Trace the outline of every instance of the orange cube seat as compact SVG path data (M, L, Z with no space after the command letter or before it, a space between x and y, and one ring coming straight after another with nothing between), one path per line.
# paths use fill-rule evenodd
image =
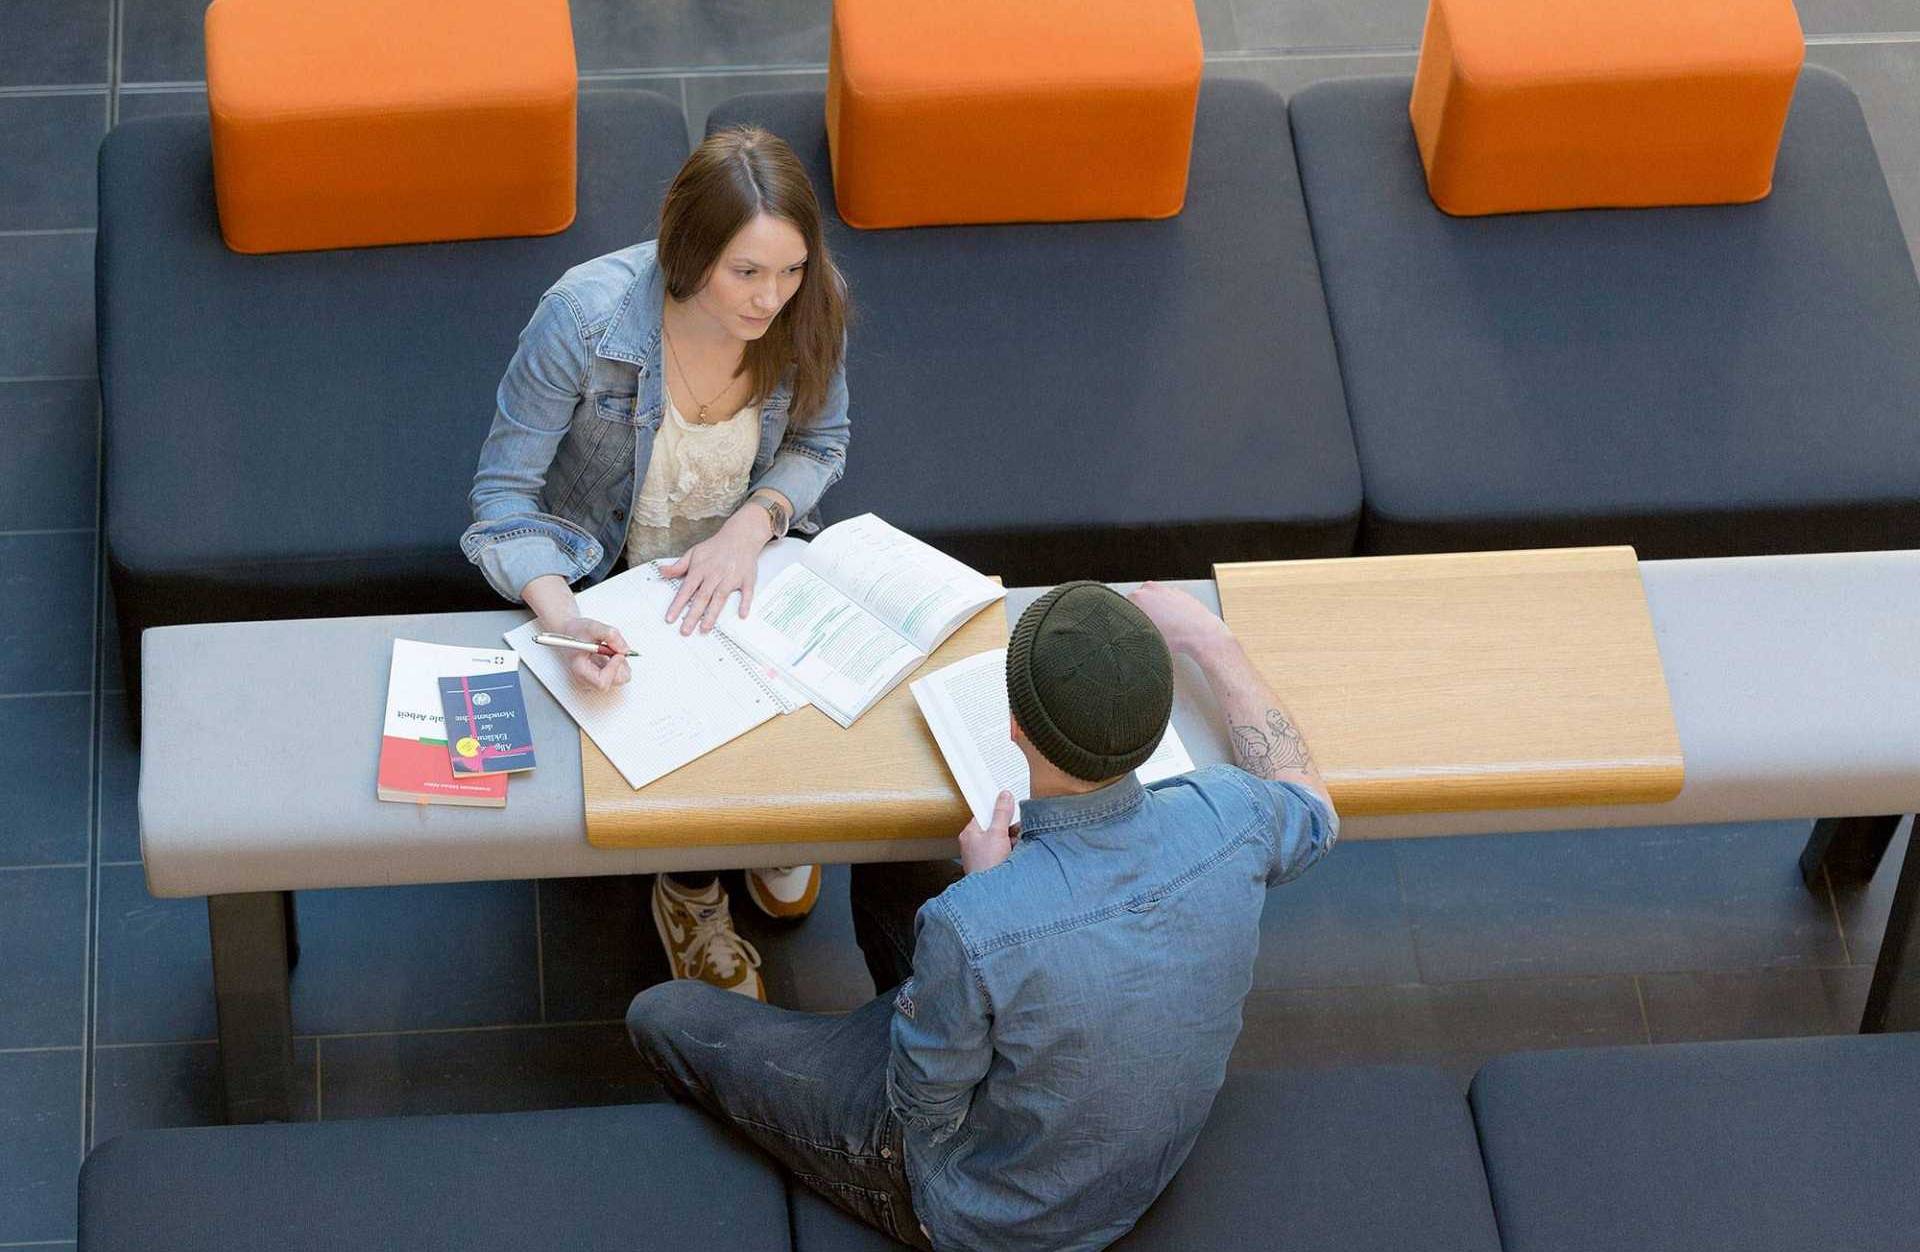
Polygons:
M1791 0L1431 0L1409 110L1431 197L1444 212L1460 215L1599 207L1630 207L1751 202L1768 196L1781 135L1804 56L1804 37Z
M851 226L873 228L944 224L1164 218L1176 215L1184 204L1196 106L1204 56L1193 0L968 0L835 0L827 97L827 131L838 213Z
M227 245L237 252L256 253L558 233L575 217L576 72L568 0L213 0L205 16L208 92L219 222Z

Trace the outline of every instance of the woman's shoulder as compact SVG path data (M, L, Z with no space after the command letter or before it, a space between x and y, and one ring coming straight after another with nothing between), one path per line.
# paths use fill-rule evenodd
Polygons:
M585 261L568 269L546 292L546 296L560 296L571 306L582 327L590 332L601 327L618 313L636 285L652 282L657 273L656 241L649 240L638 244Z

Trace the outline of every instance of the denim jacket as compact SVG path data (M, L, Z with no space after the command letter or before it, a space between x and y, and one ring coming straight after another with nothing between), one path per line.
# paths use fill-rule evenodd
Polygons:
M542 296L498 388L496 410L469 496L474 522L461 536L461 549L502 596L518 602L521 588L538 575L559 574L569 582L604 578L624 551L629 505L647 466L664 411L661 323L665 284L650 241L575 266ZM764 402L749 491L772 487L793 503L795 529L808 533L819 528L818 500L843 472L849 433L848 396L843 370L834 377L824 407L802 426L790 426L791 373Z
M954 883L917 914L913 976L896 993L887 1081L888 1105L904 1125L905 1160L915 1211L938 1249L1098 1249L1125 1235L1185 1160L1222 1084L1252 979L1267 888L1296 877L1326 853L1337 837L1337 816L1309 792L1222 765L1144 787L1131 776L1088 794L1030 800L1023 805L1021 835L1004 863Z

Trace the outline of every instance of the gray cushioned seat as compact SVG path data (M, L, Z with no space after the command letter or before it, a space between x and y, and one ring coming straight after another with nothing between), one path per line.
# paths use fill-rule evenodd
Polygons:
M570 229L555 236L258 256L232 254L218 235L207 121L200 117L145 119L117 126L102 147L97 267L99 370L104 402L106 542L130 679L143 627L185 622L499 607L499 600L459 552L458 538L470 520L466 496L493 411L495 389L541 293L571 265L653 235L659 199L689 150L679 105L647 91L592 91L580 98L578 216Z
M227 1252L264 1247L290 1252L392 1248L420 1252L525 1252L529 1249L624 1249L636 1252L720 1248L733 1252L789 1252L790 1232L782 1177L767 1161L702 1116L670 1103L499 1115L454 1116L133 1132L96 1147L80 1173L78 1247L86 1252Z
M1362 551L1389 552L1631 542L1645 558L1920 546L1920 285L1854 92L1833 73L1809 67L1800 79L1769 199L1749 205L1448 217L1430 203L1407 112L1409 77L1318 83L1291 100L1293 131L1365 482Z
M1798 1252L1818 1248L1892 1252L1920 1244L1920 1189L1914 1186L1914 1163L1920 1160L1920 1035L1907 1034L1603 1049L1504 1056L1478 1073L1470 1093L1506 1252Z
M849 279L857 309L848 363L854 433L845 477L823 501L829 520L871 511L1015 586L1077 578L1208 577L1214 560L1350 554L1359 505L1360 482L1281 98L1260 84L1225 80L1202 86L1185 211L1171 220L853 231L834 214L821 92L741 96L714 109L707 126L759 123L794 145L828 207L828 242Z
M1190 1156L1161 1197L1129 1234L1113 1245L1117 1252L1236 1252L1249 1247L1283 1248L1292 1252L1499 1252L1500 1246L1469 1111L1453 1080L1430 1070L1382 1067L1311 1073L1241 1073L1230 1075ZM844 1215L810 1192L794 1185L792 1212L795 1252L876 1252L901 1246Z

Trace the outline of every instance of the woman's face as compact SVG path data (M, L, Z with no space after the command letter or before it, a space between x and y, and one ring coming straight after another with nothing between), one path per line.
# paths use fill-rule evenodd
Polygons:
M749 342L762 336L801 285L807 256L806 240L791 223L761 212L743 226L727 244L692 303L737 339Z

